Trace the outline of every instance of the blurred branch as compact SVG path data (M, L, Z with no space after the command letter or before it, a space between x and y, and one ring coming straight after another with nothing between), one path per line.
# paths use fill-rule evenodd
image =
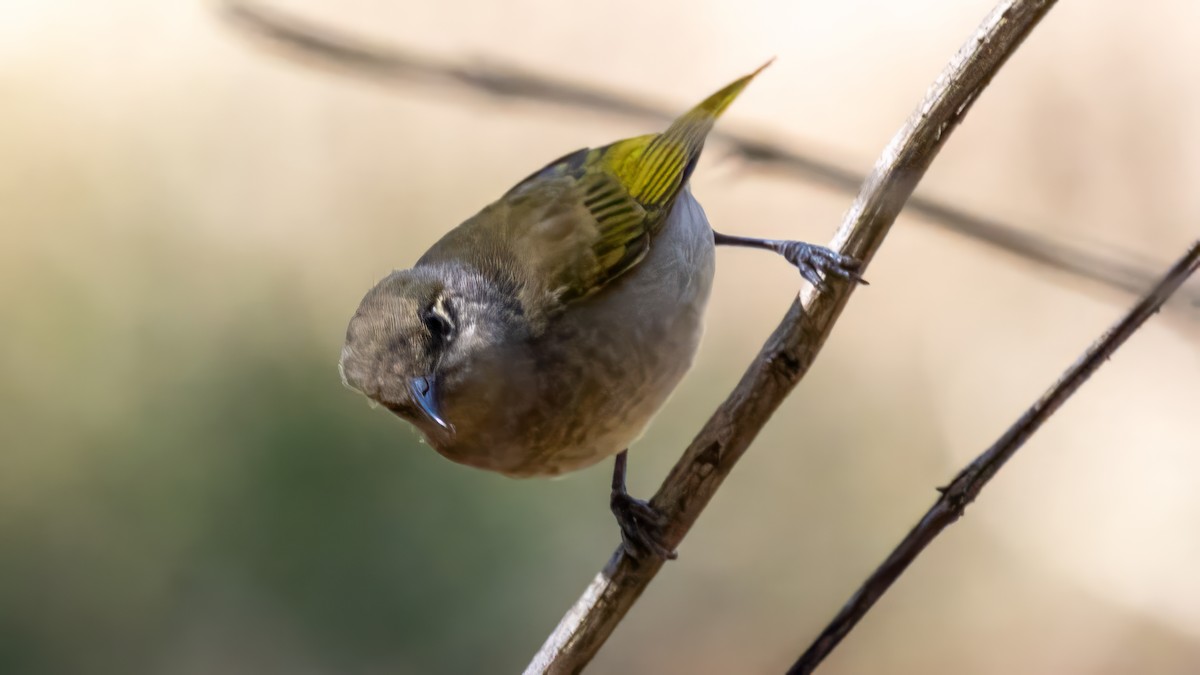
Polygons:
M305 63L375 80L384 84L404 86L413 83L463 88L502 98L538 101L629 117L668 120L674 118L673 108L647 103L633 97L502 65L493 59L480 59L468 66L426 54L373 43L243 0L222 0L222 13L231 25ZM992 218L976 215L932 198L915 195L908 200L908 209L932 224L1002 250L1046 268L1089 280L1131 294L1140 294L1154 282L1155 274L1148 266L1094 244L1085 245L1014 226ZM712 134L731 146L733 153L749 163L774 168L803 179L849 193L857 192L865 177L825 159L787 149L776 143L718 130ZM1180 307L1192 319L1200 319L1200 289L1181 294Z
M917 110L885 150L867 179L831 163L739 135L719 133L742 158L843 190L861 189L834 240L843 252L869 261L907 200L910 209L940 225L1052 268L1092 279L1128 292L1139 292L1151 284L1152 274L1124 259L1059 242L922 197L911 197L916 184L983 88L1053 4L1054 0L1003 0L949 64ZM669 518L664 543L677 546L773 412L808 371L854 288L835 281L829 293L817 294L809 288L791 308L733 392L703 427L651 501ZM472 67L364 42L267 10L228 0L224 15L234 24L318 65L336 67L390 84L416 82L464 87L496 96L538 100L629 116L670 119L666 109L616 94L480 62ZM1100 364L1178 289L1200 260L1200 242L1169 274L988 451L957 476L928 514L857 593L790 672L809 673L832 650L915 557L942 529L954 522L992 476L1016 450ZM632 561L618 548L534 657L526 673L577 673L586 666L662 566L662 560Z
M988 482L1058 408L1136 331L1153 315L1200 265L1200 240L1196 240L1186 253L1126 316L1090 347L995 443L960 472L948 486L939 489L941 496L903 540L854 594L848 602L787 673L791 675L810 674L868 611L925 548L946 528L958 520Z
M668 548L676 548L734 466L784 398L807 373L854 288L838 279L825 294L808 288L793 305L729 397L704 425L650 502L668 517L663 540ZM1052 6L1055 0L1003 0L958 52L931 87L924 100L882 153L836 234L833 246L866 262L872 258L913 190L964 115L1005 61ZM664 563L658 558L635 562L618 550L537 652L525 673L577 673L587 665Z

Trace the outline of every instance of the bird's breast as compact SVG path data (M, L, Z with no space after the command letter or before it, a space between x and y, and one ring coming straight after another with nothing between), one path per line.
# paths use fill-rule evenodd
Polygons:
M450 401L450 418L457 428L455 437L437 445L441 453L457 461L514 475L554 475L588 466L624 449L639 438L656 412L662 407L692 363L703 329L703 315L710 293L714 271L713 235L703 210L687 189L683 190L643 260L599 292L569 306L549 324L545 332L519 348L498 355L494 363L482 364ZM454 407L469 424L455 422Z

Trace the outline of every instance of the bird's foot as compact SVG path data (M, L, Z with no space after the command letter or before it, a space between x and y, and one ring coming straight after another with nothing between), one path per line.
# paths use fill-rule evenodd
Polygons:
M633 497L623 490L613 490L610 500L610 507L616 518L621 531L623 546L628 555L637 560L643 559L649 556L657 556L669 560L677 558L677 554L663 543L663 529L667 521L666 516L645 501Z
M823 293L829 290L825 280L832 275L862 284L868 284L861 276L862 261L842 254L829 248L800 241L778 241L773 243L776 251L798 268L802 277Z

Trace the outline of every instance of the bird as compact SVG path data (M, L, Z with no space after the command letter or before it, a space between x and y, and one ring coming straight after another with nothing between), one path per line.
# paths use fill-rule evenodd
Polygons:
M635 559L676 556L663 542L664 516L647 502L630 496L626 486L628 448L639 438L687 372L698 349L715 270L715 245L774 250L798 268L803 278L823 290L831 275L862 283L859 261L824 247L800 241L764 239L716 233L689 184L713 123L770 62L710 95L661 131L571 152L537 170L433 244L410 268L392 271L367 292L349 322L339 364L343 383L413 425L437 452L455 462L515 477L554 476L582 469L615 455L610 507L619 525L624 550Z

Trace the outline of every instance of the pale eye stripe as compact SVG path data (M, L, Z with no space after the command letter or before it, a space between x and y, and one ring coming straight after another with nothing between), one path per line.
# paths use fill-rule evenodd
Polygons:
M433 313L446 322L451 329L455 328L455 324L447 306L445 296L441 295L437 299L431 309Z

